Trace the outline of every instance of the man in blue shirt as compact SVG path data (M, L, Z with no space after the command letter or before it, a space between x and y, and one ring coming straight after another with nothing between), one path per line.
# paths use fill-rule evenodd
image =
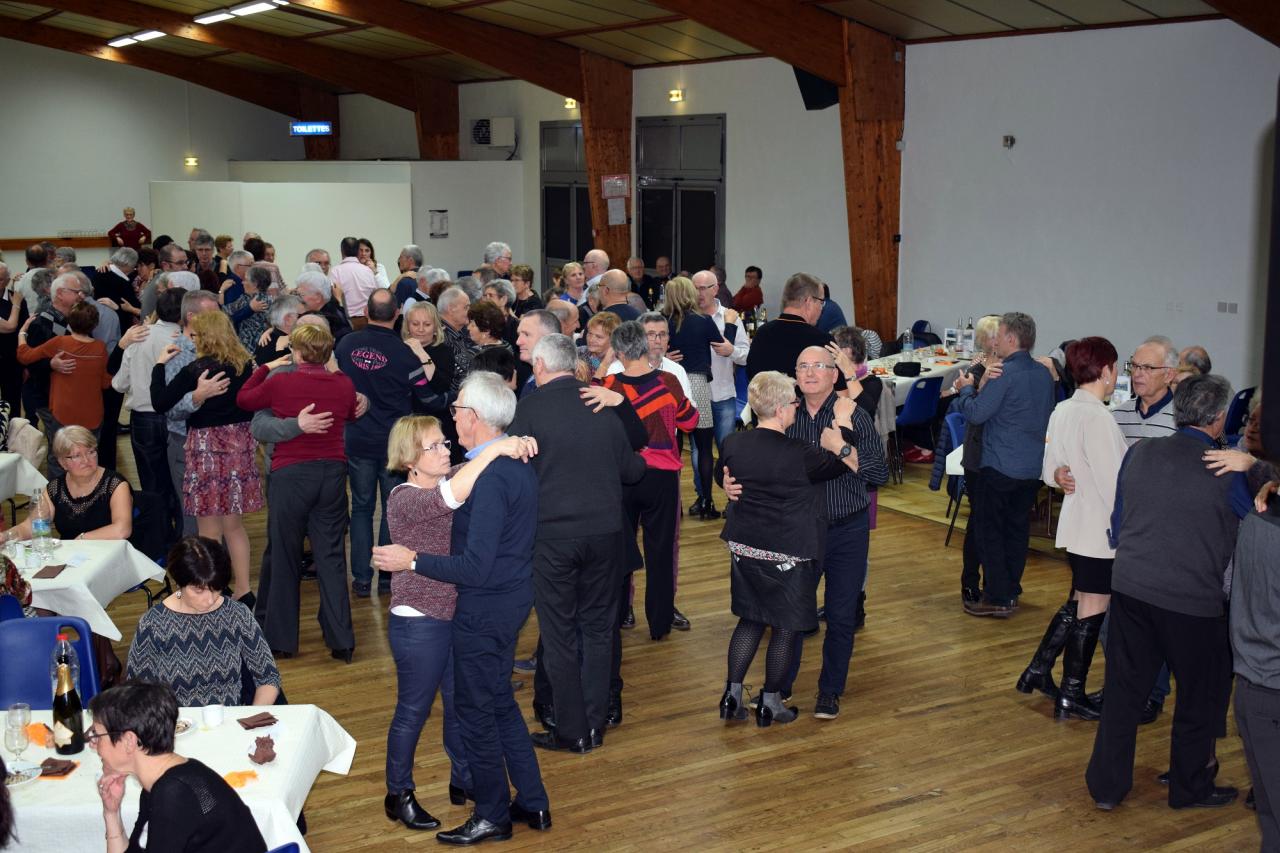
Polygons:
M987 369L981 394L975 396L972 377L964 373L956 381L959 408L969 423L984 424L981 473L984 495L972 524L986 576L986 588L980 601L963 603L969 615L1007 618L1016 610L1030 533L1029 514L1039 491L1046 430L1054 405L1053 379L1048 370L1029 356L1037 338L1034 318L1019 312L1008 312L1001 317L994 346L996 355L1002 359L1001 370Z

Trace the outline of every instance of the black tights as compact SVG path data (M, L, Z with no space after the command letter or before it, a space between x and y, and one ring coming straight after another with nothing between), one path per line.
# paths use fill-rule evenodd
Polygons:
M743 683L767 625L741 618L731 638L728 654L728 681L732 683ZM778 692L789 671L797 634L795 630L773 626L766 656L765 692Z
M712 475L714 462L713 455L713 449L714 427L698 428L693 430L693 444L697 451L697 475L700 481L705 487L707 500L711 499L713 482Z

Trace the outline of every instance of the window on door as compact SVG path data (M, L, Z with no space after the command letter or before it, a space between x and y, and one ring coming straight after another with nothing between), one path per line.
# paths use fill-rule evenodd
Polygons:
M639 253L651 272L659 256L671 258L673 272L685 271L692 273L724 262L724 115L641 118L636 121L638 193L637 205L640 225L637 242Z

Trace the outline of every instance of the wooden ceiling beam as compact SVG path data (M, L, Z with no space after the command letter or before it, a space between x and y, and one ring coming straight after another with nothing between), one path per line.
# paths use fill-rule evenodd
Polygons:
M684 16L790 64L836 84L842 84L845 76L845 57L840 16L795 0L653 0L657 5Z
M412 74L389 63L381 62L359 54L279 36L231 23L204 26L196 24L186 15L128 0L48 0L48 5L63 11L146 29L156 29L173 36L248 54L290 66L302 73L335 86L348 87L409 110L416 107Z
M1273 0L1207 0L1208 4L1241 26L1280 47L1280 5Z
M451 51L565 96L584 99L579 49L557 41L401 0L294 0L291 4L363 21L444 47Z
M139 68L177 78L291 117L300 117L301 87L286 79L221 64L217 64L138 45L123 49L110 48L99 38L64 29L6 18L0 18L0 37L6 38Z

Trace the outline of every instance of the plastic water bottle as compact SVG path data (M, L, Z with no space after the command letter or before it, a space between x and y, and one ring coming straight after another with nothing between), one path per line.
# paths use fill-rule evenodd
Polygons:
M902 350L904 355L907 360L914 360L914 337L911 329L907 329L903 334L903 341Z
M51 695L55 695L57 680L57 672L59 664L66 663L69 667L72 684L80 694L80 666L76 649L69 641L67 633L59 633L51 656L49 669L51 682Z
M51 553L52 525L52 517L43 500L44 489L36 489L30 496L30 515L32 522L32 541L37 553L42 557L46 557Z

